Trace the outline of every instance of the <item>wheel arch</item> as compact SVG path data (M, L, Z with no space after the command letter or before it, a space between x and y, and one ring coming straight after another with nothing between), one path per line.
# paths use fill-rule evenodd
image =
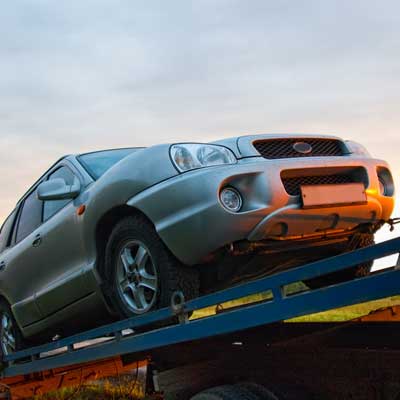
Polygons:
M103 297L109 310L113 314L118 315L118 306L115 302L115 297L113 294L113 285L114 279L109 273L109 256L107 253L109 238L118 233L119 223L130 217L134 217L135 221L125 221L133 229L151 229L146 238L155 242L156 251L162 251L162 262L158 265L162 266L162 271L169 272L168 279L175 285L173 290L166 286L161 293L165 293L161 299L163 303L163 307L170 304L170 295L169 291L174 292L177 290L175 286L179 287L188 299L198 296L198 278L197 273L190 268L184 268L171 252L157 233L154 224L148 216L139 209L128 205L122 205L113 208L106 212L98 221L96 228L96 247L97 255L96 268L101 280L101 288L103 293ZM164 301L167 295L168 301ZM113 230L118 226L117 231ZM123 224L120 228L124 228Z
M95 234L96 250L96 256L97 260L96 265L98 271L101 277L104 278L105 274L104 262L106 245L113 229L120 221L127 217L139 215L146 219L154 226L154 225L150 218L140 210L137 208L125 204L114 207L106 212L99 220L96 226Z
M0 291L0 302L6 302L11 308L11 304L9 300L4 293Z

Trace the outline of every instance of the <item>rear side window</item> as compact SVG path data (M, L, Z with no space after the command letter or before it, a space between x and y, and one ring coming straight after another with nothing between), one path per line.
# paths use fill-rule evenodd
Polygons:
M10 238L15 218L16 212L15 210L6 220L1 228L0 233L0 253L4 251L10 244Z
M22 206L17 230L16 239L17 243L25 238L37 228L41 225L42 217L42 212L43 202L37 198L36 189L27 196Z
M64 200L57 200L45 201L44 203L43 216L43 220L46 221L67 205L71 201L69 198ZM67 185L73 185L75 176L69 168L65 167L61 167L49 176L48 180L57 179L55 178L60 178L64 179Z

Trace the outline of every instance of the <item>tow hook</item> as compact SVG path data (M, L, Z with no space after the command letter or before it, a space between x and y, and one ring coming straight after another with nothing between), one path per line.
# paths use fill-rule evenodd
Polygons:
M171 309L174 315L178 317L180 323L185 323L189 321L189 315L187 311L185 309L185 298L182 292L181 291L177 291L172 294L171 299Z
M395 229L395 225L400 223L400 218L392 218L385 221L385 223L387 223L390 227L390 232L391 232Z

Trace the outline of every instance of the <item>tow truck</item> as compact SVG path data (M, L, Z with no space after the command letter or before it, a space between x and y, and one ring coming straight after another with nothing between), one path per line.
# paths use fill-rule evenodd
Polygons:
M77 386L106 377L117 376L141 369L146 371L145 388L148 398L189 400L232 400L371 399L400 400L400 307L395 306L373 312L367 316L345 322L304 323L284 322L292 318L393 296L400 295L400 261L390 268L356 279L312 290L287 291L290 285L388 256L400 253L400 238L396 238L378 244L261 278L186 302L181 292L176 292L172 297L170 307L141 316L120 321L43 345L23 350L3 358L0 379L0 398L11 399L29 398L56 390L64 386ZM215 314L197 318L191 317L192 313L210 307L216 308ZM244 298L257 300L226 308L223 304Z

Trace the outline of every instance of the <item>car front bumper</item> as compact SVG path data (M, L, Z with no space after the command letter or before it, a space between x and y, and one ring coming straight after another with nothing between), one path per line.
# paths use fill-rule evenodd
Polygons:
M322 236L328 232L350 230L361 224L373 224L390 217L394 204L394 196L385 196L380 193L379 181L377 173L378 168L389 168L386 162L369 158L350 157L329 157L294 159L268 160L258 157L242 159L235 165L205 168L184 173L153 186L131 199L128 204L141 210L154 224L161 238L174 255L187 265L193 265L201 262L210 253L226 245L240 240L257 241L268 239L288 240L311 236ZM361 204L351 205L332 205L328 207L303 208L300 196L292 196L287 193L282 181L282 173L289 171L300 171L312 174L324 170L328 174L333 171L346 168L351 169L359 168L363 170L367 180L365 184L367 201ZM243 206L239 213L229 212L219 201L219 192L228 185L235 188L243 195Z

